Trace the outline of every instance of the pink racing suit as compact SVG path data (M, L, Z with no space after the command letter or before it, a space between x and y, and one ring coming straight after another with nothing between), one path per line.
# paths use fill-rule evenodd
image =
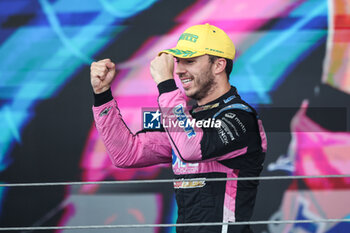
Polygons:
M115 166L123 168L141 167L164 163L171 163L176 180L174 187L178 209L178 223L221 222L249 221L252 215L259 181L206 181L205 178L257 177L261 172L267 146L265 133L261 121L258 117L255 110L241 99L233 86L230 91L219 98L203 106L194 106L191 111L187 111L187 106L184 96L176 86L174 80L168 80L157 85L160 93L158 101L164 123L169 122L168 126L158 130L143 130L133 135L124 123L116 102L113 98L110 90L95 96L95 104L93 111L97 129L104 142L111 160ZM252 232L248 225L225 225L217 226L178 227L176 232L194 232L198 233L217 232ZM219 127L200 127L196 124L186 124L187 120L192 122L194 118L197 121L211 119L221 123ZM183 179L195 179L202 178L197 181L183 181ZM187 127L180 127L180 122Z

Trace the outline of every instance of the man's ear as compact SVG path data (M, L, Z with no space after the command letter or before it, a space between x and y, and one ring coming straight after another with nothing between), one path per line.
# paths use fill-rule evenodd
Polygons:
M227 64L226 59L222 58L219 58L215 60L213 67L214 71L213 69L214 74L220 74L221 72L225 72L225 68Z

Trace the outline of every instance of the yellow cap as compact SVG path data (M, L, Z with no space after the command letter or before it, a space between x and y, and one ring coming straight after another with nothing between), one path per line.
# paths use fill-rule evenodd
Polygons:
M212 25L207 24L193 26L185 30L180 37L177 44L175 48L163 50L159 54L163 53L167 53L171 54L176 57L181 58L188 58L200 56L206 54L208 54L233 60L235 55L235 47L232 41L225 32L221 29Z

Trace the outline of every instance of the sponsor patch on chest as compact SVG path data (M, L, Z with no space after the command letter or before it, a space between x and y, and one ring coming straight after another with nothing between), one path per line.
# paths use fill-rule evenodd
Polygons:
M175 181L174 184L174 188L177 189L181 189L196 188L200 188L205 186L206 185L205 180L201 179L199 180L183 181Z

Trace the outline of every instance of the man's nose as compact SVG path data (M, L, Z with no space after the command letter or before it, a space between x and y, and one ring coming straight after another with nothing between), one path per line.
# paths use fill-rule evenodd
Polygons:
M181 62L178 62L176 65L175 69L175 73L180 76L180 75L185 73L186 71L184 65L181 64Z

